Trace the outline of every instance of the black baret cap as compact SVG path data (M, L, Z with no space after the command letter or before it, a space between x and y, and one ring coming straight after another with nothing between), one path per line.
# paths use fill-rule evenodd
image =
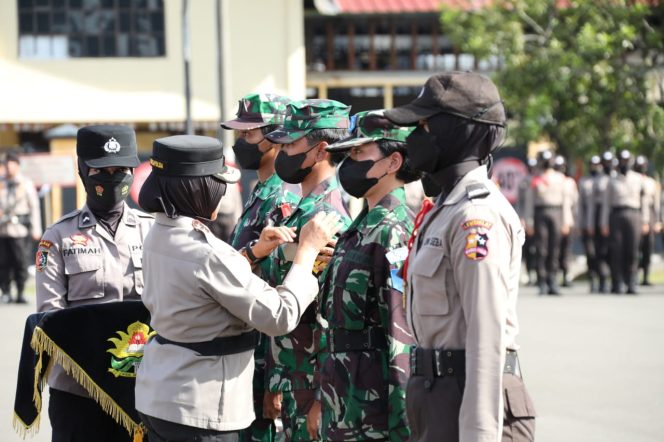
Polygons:
M96 125L83 127L78 130L77 135L76 149L77 155L87 166L95 168L114 167L137 167L140 163L137 154L136 136L134 130L128 126L118 125Z
M472 72L465 72L454 71L441 73L431 76L425 83L417 98L406 105L385 111L385 117L397 124L404 125L414 125L419 121L441 113L450 114L474 121L505 126L506 122L506 115L502 100L494 83L486 76Z
M176 135L155 140L153 144L153 150L150 162L153 173L169 176L213 176L227 183L234 183L240 180L240 171L225 164L222 145L218 139L206 136L188 135Z

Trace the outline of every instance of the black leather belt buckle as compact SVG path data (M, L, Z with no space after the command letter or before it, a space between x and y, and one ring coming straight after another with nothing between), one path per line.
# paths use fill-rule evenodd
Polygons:
M387 340L384 329L376 327L371 327L360 330L330 329L327 332L327 343L329 352L333 353L351 351L366 351L376 349L383 349L387 348Z

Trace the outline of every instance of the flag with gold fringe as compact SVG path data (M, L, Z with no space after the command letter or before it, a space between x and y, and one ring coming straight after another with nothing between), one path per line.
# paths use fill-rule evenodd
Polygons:
M138 414L134 407L134 390L136 373L143 355L143 347L156 332L149 327L150 315L141 301L124 301L75 307L44 313L30 315L26 321L17 384L14 412L14 427L23 437L36 433L39 425L41 409L41 395L53 365L58 364L84 388L102 409L133 435L136 442L142 440L143 431Z

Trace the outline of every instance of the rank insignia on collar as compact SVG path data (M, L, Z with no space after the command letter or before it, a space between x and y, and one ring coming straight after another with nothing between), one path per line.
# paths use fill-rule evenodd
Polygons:
M192 226L194 229L203 233L210 233L210 231L208 227L200 221L196 219L192 219Z
M87 246L88 242L89 242L90 238L80 233L76 233L78 234L71 235L70 238L71 239L73 244L71 245L78 245Z

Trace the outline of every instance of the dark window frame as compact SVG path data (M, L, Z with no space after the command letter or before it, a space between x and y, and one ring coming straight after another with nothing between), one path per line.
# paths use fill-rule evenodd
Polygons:
M166 25L164 0L17 0L19 56L25 58L59 59L69 58L166 58ZM28 55L22 52L23 37L43 38L49 38L50 49L41 56L27 48ZM66 49L65 56L59 55L54 46L56 38L66 37ZM121 17L128 22L128 27L121 26ZM64 24L61 22L64 13Z

